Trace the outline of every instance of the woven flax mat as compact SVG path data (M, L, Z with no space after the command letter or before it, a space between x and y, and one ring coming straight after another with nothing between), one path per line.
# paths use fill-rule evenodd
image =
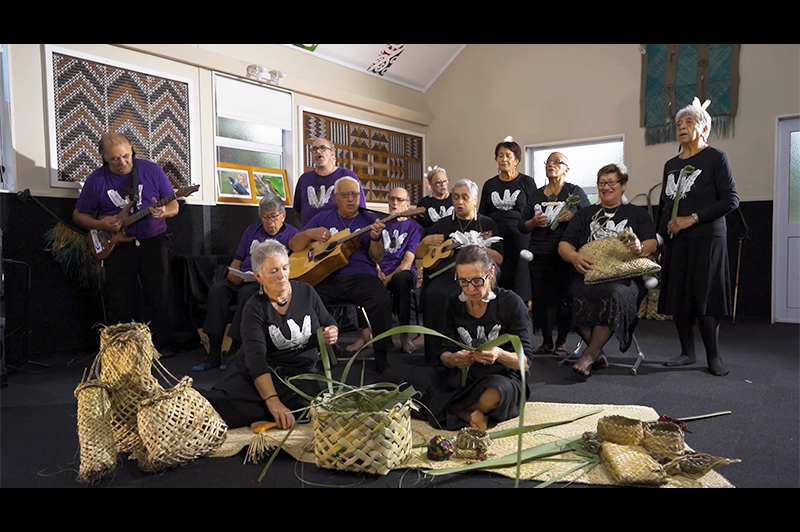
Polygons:
M660 416L650 407L630 405L601 405L530 402L525 407L525 426L563 420L597 409L604 409L598 413L567 424L524 434L523 439L523 448L528 448L562 439L576 436L588 431L596 431L598 419L605 416L619 415L644 421L654 421ZM282 448L298 461L315 464L313 448L313 430L310 424L297 426ZM521 465L521 479L544 481L554 478L574 466L575 462L565 462L541 460ZM456 467L474 461L454 457L447 461L439 462L428 460L426 446L413 449L411 457L403 464L402 468L440 469ZM218 457L235 456L251 442L253 434L248 427L228 431L226 442L211 456ZM696 482L683 482L679 477L670 477L670 482L663 487L683 487L691 485L697 487L735 487L716 471L712 470ZM413 444L427 443L435 434L454 439L457 432L437 429L420 420L412 419ZM616 484L602 464L579 478L580 471L565 477L562 482L576 481L582 483L612 485ZM516 452L517 436L494 440L488 454L488 458L500 457ZM286 431L273 429L266 433L276 447L286 435ZM491 470L495 473L514 478L516 473L516 466ZM498 425L493 431L518 427L518 417ZM577 458L569 452L555 457L556 459ZM545 472L541 471L552 465L556 466Z

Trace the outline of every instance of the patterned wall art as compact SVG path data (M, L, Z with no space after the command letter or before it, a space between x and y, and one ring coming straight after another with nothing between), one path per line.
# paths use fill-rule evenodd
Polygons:
M387 44L377 58L373 61L367 69L367 71L383 76L399 57L405 48L405 44Z
M351 170L360 178L368 202L386 203L390 191L399 186L406 188L411 203L415 204L423 197L423 167L424 137L381 127L359 123L347 119L328 116L303 110L303 136L302 143L304 172L313 170L313 161L310 150L312 143L318 138L322 137L332 142L336 149L337 165Z
M59 187L78 187L102 162L98 149L98 141L105 132L123 133L130 141L138 157L156 162L161 166L175 188L191 185L190 112L191 80L177 78L64 50L46 46L51 166L51 185Z

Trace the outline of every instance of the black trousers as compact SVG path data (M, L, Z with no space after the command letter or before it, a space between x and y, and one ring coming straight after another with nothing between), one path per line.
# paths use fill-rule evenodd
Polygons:
M340 304L354 304L364 307L373 330L375 336L390 329L392 324L391 304L389 294L378 277L374 275L363 274L357 275L328 277L316 285L315 289L325 305ZM386 364L386 354L393 344L390 337L373 344L373 351L379 367Z
M390 281L386 287L392 296L393 308L395 314L398 318L399 325L409 325L411 313L411 292L414 288L415 280L414 274L408 270L395 272Z
M106 310L107 325L136 320L143 323L149 323L153 342L156 347L163 347L168 343L170 327L170 318L172 314L169 275L168 240L163 233L151 238L139 241L139 246L136 241L118 245L107 259L103 261L106 281L106 294L108 304ZM140 313L139 302L143 303Z
M260 288L260 284L256 282L234 284L226 278L210 287L208 295L208 308L203 327L204 332L208 335L222 337L228 322L229 309L232 302L236 301L236 308L230 324L229 336L233 339L241 342L240 328L242 313L246 303Z

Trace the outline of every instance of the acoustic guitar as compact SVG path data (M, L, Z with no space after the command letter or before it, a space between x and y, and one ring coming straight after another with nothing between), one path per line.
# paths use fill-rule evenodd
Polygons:
M431 248L422 258L422 264L424 269L429 270L437 267L441 260L451 257L454 253L454 251L463 245L450 239L444 241L441 245ZM480 237L485 238L490 236L490 232L482 232Z
M125 230L150 214L149 207L134 213L130 214L135 204L134 200L125 205L119 214L113 216L119 217L122 223L119 231L90 230L88 235L89 243L95 257L99 260L104 260L110 256L117 244L134 241L135 237L131 237L126 234ZM180 197L185 197L199 190L200 185L192 185L194 186L185 187L178 189L175 193L164 198L151 206L155 207L161 207Z
M358 238L371 229L367 226L352 233L347 229L337 232L328 242L312 242L302 250L294 252L289 256L290 270L289 278L304 282L314 286L323 280L329 275L347 264L350 256L358 249ZM412 217L425 213L425 207L421 207L392 214L380 220L384 224L400 217Z

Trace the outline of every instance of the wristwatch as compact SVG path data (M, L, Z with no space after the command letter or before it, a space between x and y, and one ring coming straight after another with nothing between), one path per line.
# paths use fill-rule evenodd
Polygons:
M691 216L693 219L695 223L699 223L699 218L697 214L698 213L692 213Z

